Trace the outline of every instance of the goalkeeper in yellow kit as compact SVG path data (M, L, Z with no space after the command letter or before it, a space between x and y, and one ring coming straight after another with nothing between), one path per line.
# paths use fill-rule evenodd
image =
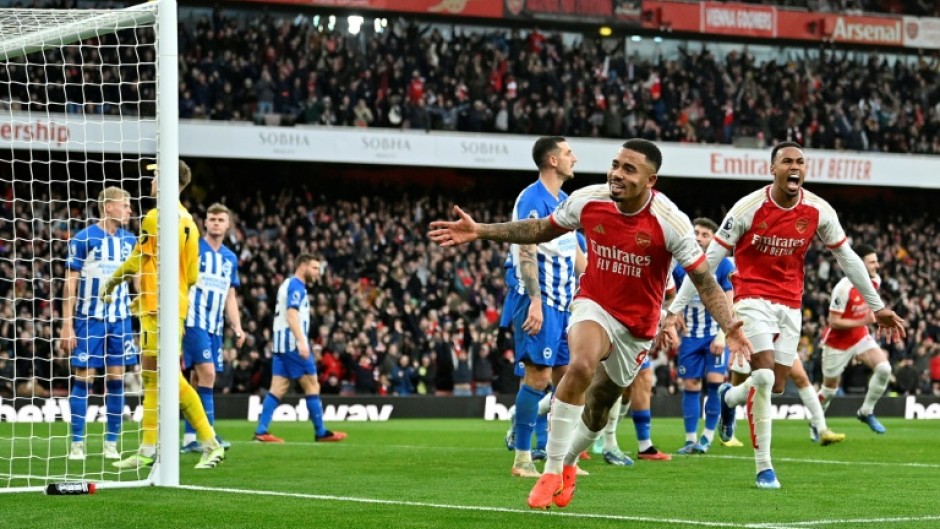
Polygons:
M142 373L144 390L142 428L142 441L137 454L112 464L117 468L132 469L151 466L156 456L157 426L157 362L158 260L157 249L158 213L155 207L147 213L141 224L141 234L130 256L113 274L102 290L106 297L121 283L139 272L141 292L131 306L139 313L141 325ZM199 231L189 211L180 203L178 207L179 223L179 311L181 339L184 328L183 321L188 309L190 287L198 280L199 262ZM179 400L182 413L194 427L203 447L203 454L195 469L212 469L224 459L225 452L218 442L197 393L180 373L179 378ZM191 182L191 172L186 163L179 161L179 190L183 190ZM152 195L157 196L157 173L152 182Z

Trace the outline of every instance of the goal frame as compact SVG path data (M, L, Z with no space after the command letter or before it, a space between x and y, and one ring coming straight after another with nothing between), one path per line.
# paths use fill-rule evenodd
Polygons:
M179 217L176 213L179 199L178 165L179 153L177 0L152 0L145 3L105 13L99 13L80 20L19 35L0 41L0 61L6 61L32 53L127 29L153 24L155 33L156 81L156 159L159 169L157 211L173 213L158 216L159 287L158 296L159 351L158 356L158 455L149 476L139 480L95 482L98 489L154 486L179 487L179 360L181 321L178 311L179 281ZM0 488L0 493L44 490L44 486L28 486ZM46 481L56 479L50 475Z

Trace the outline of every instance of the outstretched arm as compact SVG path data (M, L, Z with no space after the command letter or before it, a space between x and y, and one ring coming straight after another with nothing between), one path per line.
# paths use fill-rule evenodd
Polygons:
M504 223L478 224L466 213L455 205L454 210L460 220L454 221L434 221L430 223L431 230L428 235L435 242L443 246L452 246L464 244L479 239L520 244L535 244L549 241L568 231L553 224L548 218L530 219Z

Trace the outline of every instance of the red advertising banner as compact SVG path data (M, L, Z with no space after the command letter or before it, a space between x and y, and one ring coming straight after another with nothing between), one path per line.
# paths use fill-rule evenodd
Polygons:
M901 17L891 17L861 16L786 10L763 6L729 3L644 0L641 17L643 28L705 34L735 35L796 40L827 41L885 46L903 46L905 42L904 22ZM908 24L908 33L916 33L917 29Z
M699 5L701 10L700 21L701 32L707 34L724 34L741 35L772 38L776 36L776 8L767 6L716 3L708 2L703 2Z
M352 0L238 0L244 2L298 5L317 7L354 8L370 10L431 14L440 15L497 18L502 18L503 14L502 2L498 0Z
M541 18L556 18L569 19L573 17L608 18L614 16L614 0L505 0L505 12L507 16L515 17L522 16L529 16Z

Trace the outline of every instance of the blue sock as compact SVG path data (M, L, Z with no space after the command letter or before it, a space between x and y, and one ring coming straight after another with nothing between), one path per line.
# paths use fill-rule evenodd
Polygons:
M705 407L705 429L714 430L717 425L720 413L720 403L718 390L719 390L721 384L708 382L706 386L707 393Z
M106 381L106 392L105 401L107 416L107 423L106 440L112 442L117 441L120 436L122 425L122 417L125 401L123 380L119 379L115 380L110 379Z
M531 442L533 433L535 429L538 416L538 404L544 394L544 391L540 391L525 384L522 384L517 394L516 403L516 431L515 435L516 449L526 451L531 450Z
M323 423L323 412L322 403L319 395L309 395L305 398L309 416L314 426L316 436L321 437L325 435L327 431Z
M272 419L275 410L279 403L279 399L268 392L264 400L261 414L259 418L259 422L255 432L258 435L268 433L268 427Z
M682 401L682 406L685 432L688 434L694 434L697 432L698 422L701 412L701 404L700 400L701 396L701 391L695 391L683 390Z
M536 420L535 431L537 449L542 450L546 450L548 435L548 413L544 415L539 415Z
M72 440L74 442L84 441L87 409L88 393L89 386L85 381L81 381L73 378L69 399L71 418Z
M636 435L638 441L648 441L651 437L651 411L648 409L644 410L633 410L632 414Z
M214 387L209 387L197 386L196 389L208 419L210 425L214 425Z

